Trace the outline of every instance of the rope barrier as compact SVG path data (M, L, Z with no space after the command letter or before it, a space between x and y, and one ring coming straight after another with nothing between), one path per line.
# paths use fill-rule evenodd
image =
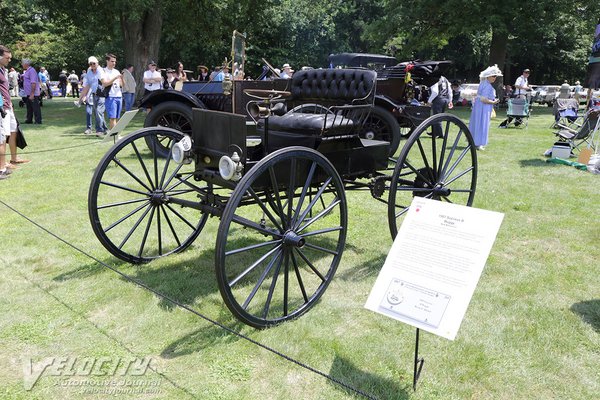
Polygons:
M41 230L78 252L93 260L104 267L116 273L128 281L133 283L145 289L167 301L195 315L237 337L241 338L298 366L327 379L332 382L344 388L368 399L376 400L376 397L352 386L326 373L316 369L277 350L271 347L261 343L203 314L187 305L160 292L141 281L126 274L107 264L55 234L0 199L0 203Z

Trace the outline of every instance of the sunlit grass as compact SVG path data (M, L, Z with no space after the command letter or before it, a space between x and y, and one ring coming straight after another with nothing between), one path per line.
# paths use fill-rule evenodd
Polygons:
M500 110L490 133L490 144L479 154L479 171L474 206L505 213L505 219L456 340L452 342L429 334L422 334L421 354L427 359L416 394L411 389L414 329L362 308L391 245L385 205L371 199L367 192L347 192L349 214L347 244L337 274L319 303L300 319L260 332L237 322L223 303L214 276L214 252L218 219L211 217L202 233L187 251L139 266L128 265L111 256L94 236L87 217L87 191L95 167L111 144L83 134L85 115L69 101L56 98L43 104L44 126L25 125L28 146L21 156L33 160L0 183L0 199L73 245L209 317L378 398L455 399L594 399L600 392L600 279L598 272L600 225L600 177L567 166L547 164L542 154L555 140L549 128L552 118L547 107L534 107L528 129L496 129L505 111ZM129 282L51 236L0 203L0 232L2 239L0 294L0 397L30 399L99 398L81 393L81 388L57 386L64 377L44 375L30 392L23 389L23 360L50 357L154 357L158 367L143 378L159 380L160 394L123 394L123 398L276 399L352 399L358 395L231 334ZM469 109L456 109L455 113L467 121ZM134 119L134 129L143 126L142 114Z

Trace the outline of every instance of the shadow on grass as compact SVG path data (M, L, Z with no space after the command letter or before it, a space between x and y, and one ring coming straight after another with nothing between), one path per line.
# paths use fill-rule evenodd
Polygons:
M344 265L344 261L342 258L342 265L339 269L334 279L338 279L346 281L362 281L364 278L377 275L381 269L386 259L387 254L383 253L382 254L367 261L359 265L354 265L347 269L346 270L347 265ZM346 269L341 273L340 269Z
M172 359L190 354L195 353L203 349L218 345L235 343L242 338L229 332L218 326L212 324L184 336L168 345L160 354L164 359ZM241 331L244 326L240 321L227 327L237 332ZM224 312L228 312L226 309Z
M591 325L596 332L600 333L600 299L594 299L596 300L591 300L579 302L572 305L570 309L575 313L578 314L583 321Z
M548 163L545 160L541 159L529 159L527 160L519 160L519 163L521 168L532 167L543 167L554 166L554 164Z
M74 279L84 279L92 276L104 271L105 268L101 265L95 262L89 264L81 266L70 271L65 272L58 275L51 280L60 282Z
M407 399L410 397L407 391L407 386L401 385L399 381L395 381L381 377L373 373L363 371L345 358L336 355L331 367L330 372L331 376L342 381L372 397L384 399ZM336 387L348 394L352 395L353 397L363 399L365 396L338 385Z

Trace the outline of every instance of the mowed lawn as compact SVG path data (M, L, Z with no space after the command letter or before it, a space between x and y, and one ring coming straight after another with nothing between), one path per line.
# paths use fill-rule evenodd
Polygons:
M480 155L475 207L506 213L498 236L455 342L423 332L420 353L426 360L416 393L411 388L415 329L362 308L391 245L386 207L363 192L348 192L349 230L345 252L336 276L320 302L302 318L261 332L241 324L231 316L220 296L214 274L214 251L218 218L210 218L205 229L188 251L138 266L128 265L110 255L95 238L87 216L87 193L95 166L112 144L84 134L85 111L66 99L56 98L43 104L44 125L24 125L29 145L21 155L33 161L20 167L10 179L0 182L0 235L3 244L0 258L0 399L85 399L89 398L174 399L363 399L362 395L215 325L130 282L90 257L94 257L210 318L256 341L373 397L387 399L597 399L600 395L600 177L568 166L547 163L542 153L553 145L550 108L534 106L528 129L496 129L506 111L500 110L492 126L489 146ZM149 360L150 368L124 368L131 361ZM455 109L456 114L468 121L469 109ZM144 125L141 113L130 130ZM55 362L42 372L43 359ZM16 113L23 120L23 108Z

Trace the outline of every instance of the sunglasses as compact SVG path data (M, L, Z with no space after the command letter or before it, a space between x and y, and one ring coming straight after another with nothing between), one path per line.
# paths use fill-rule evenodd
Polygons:
M90 62L89 65L95 65L98 64L94 62Z

